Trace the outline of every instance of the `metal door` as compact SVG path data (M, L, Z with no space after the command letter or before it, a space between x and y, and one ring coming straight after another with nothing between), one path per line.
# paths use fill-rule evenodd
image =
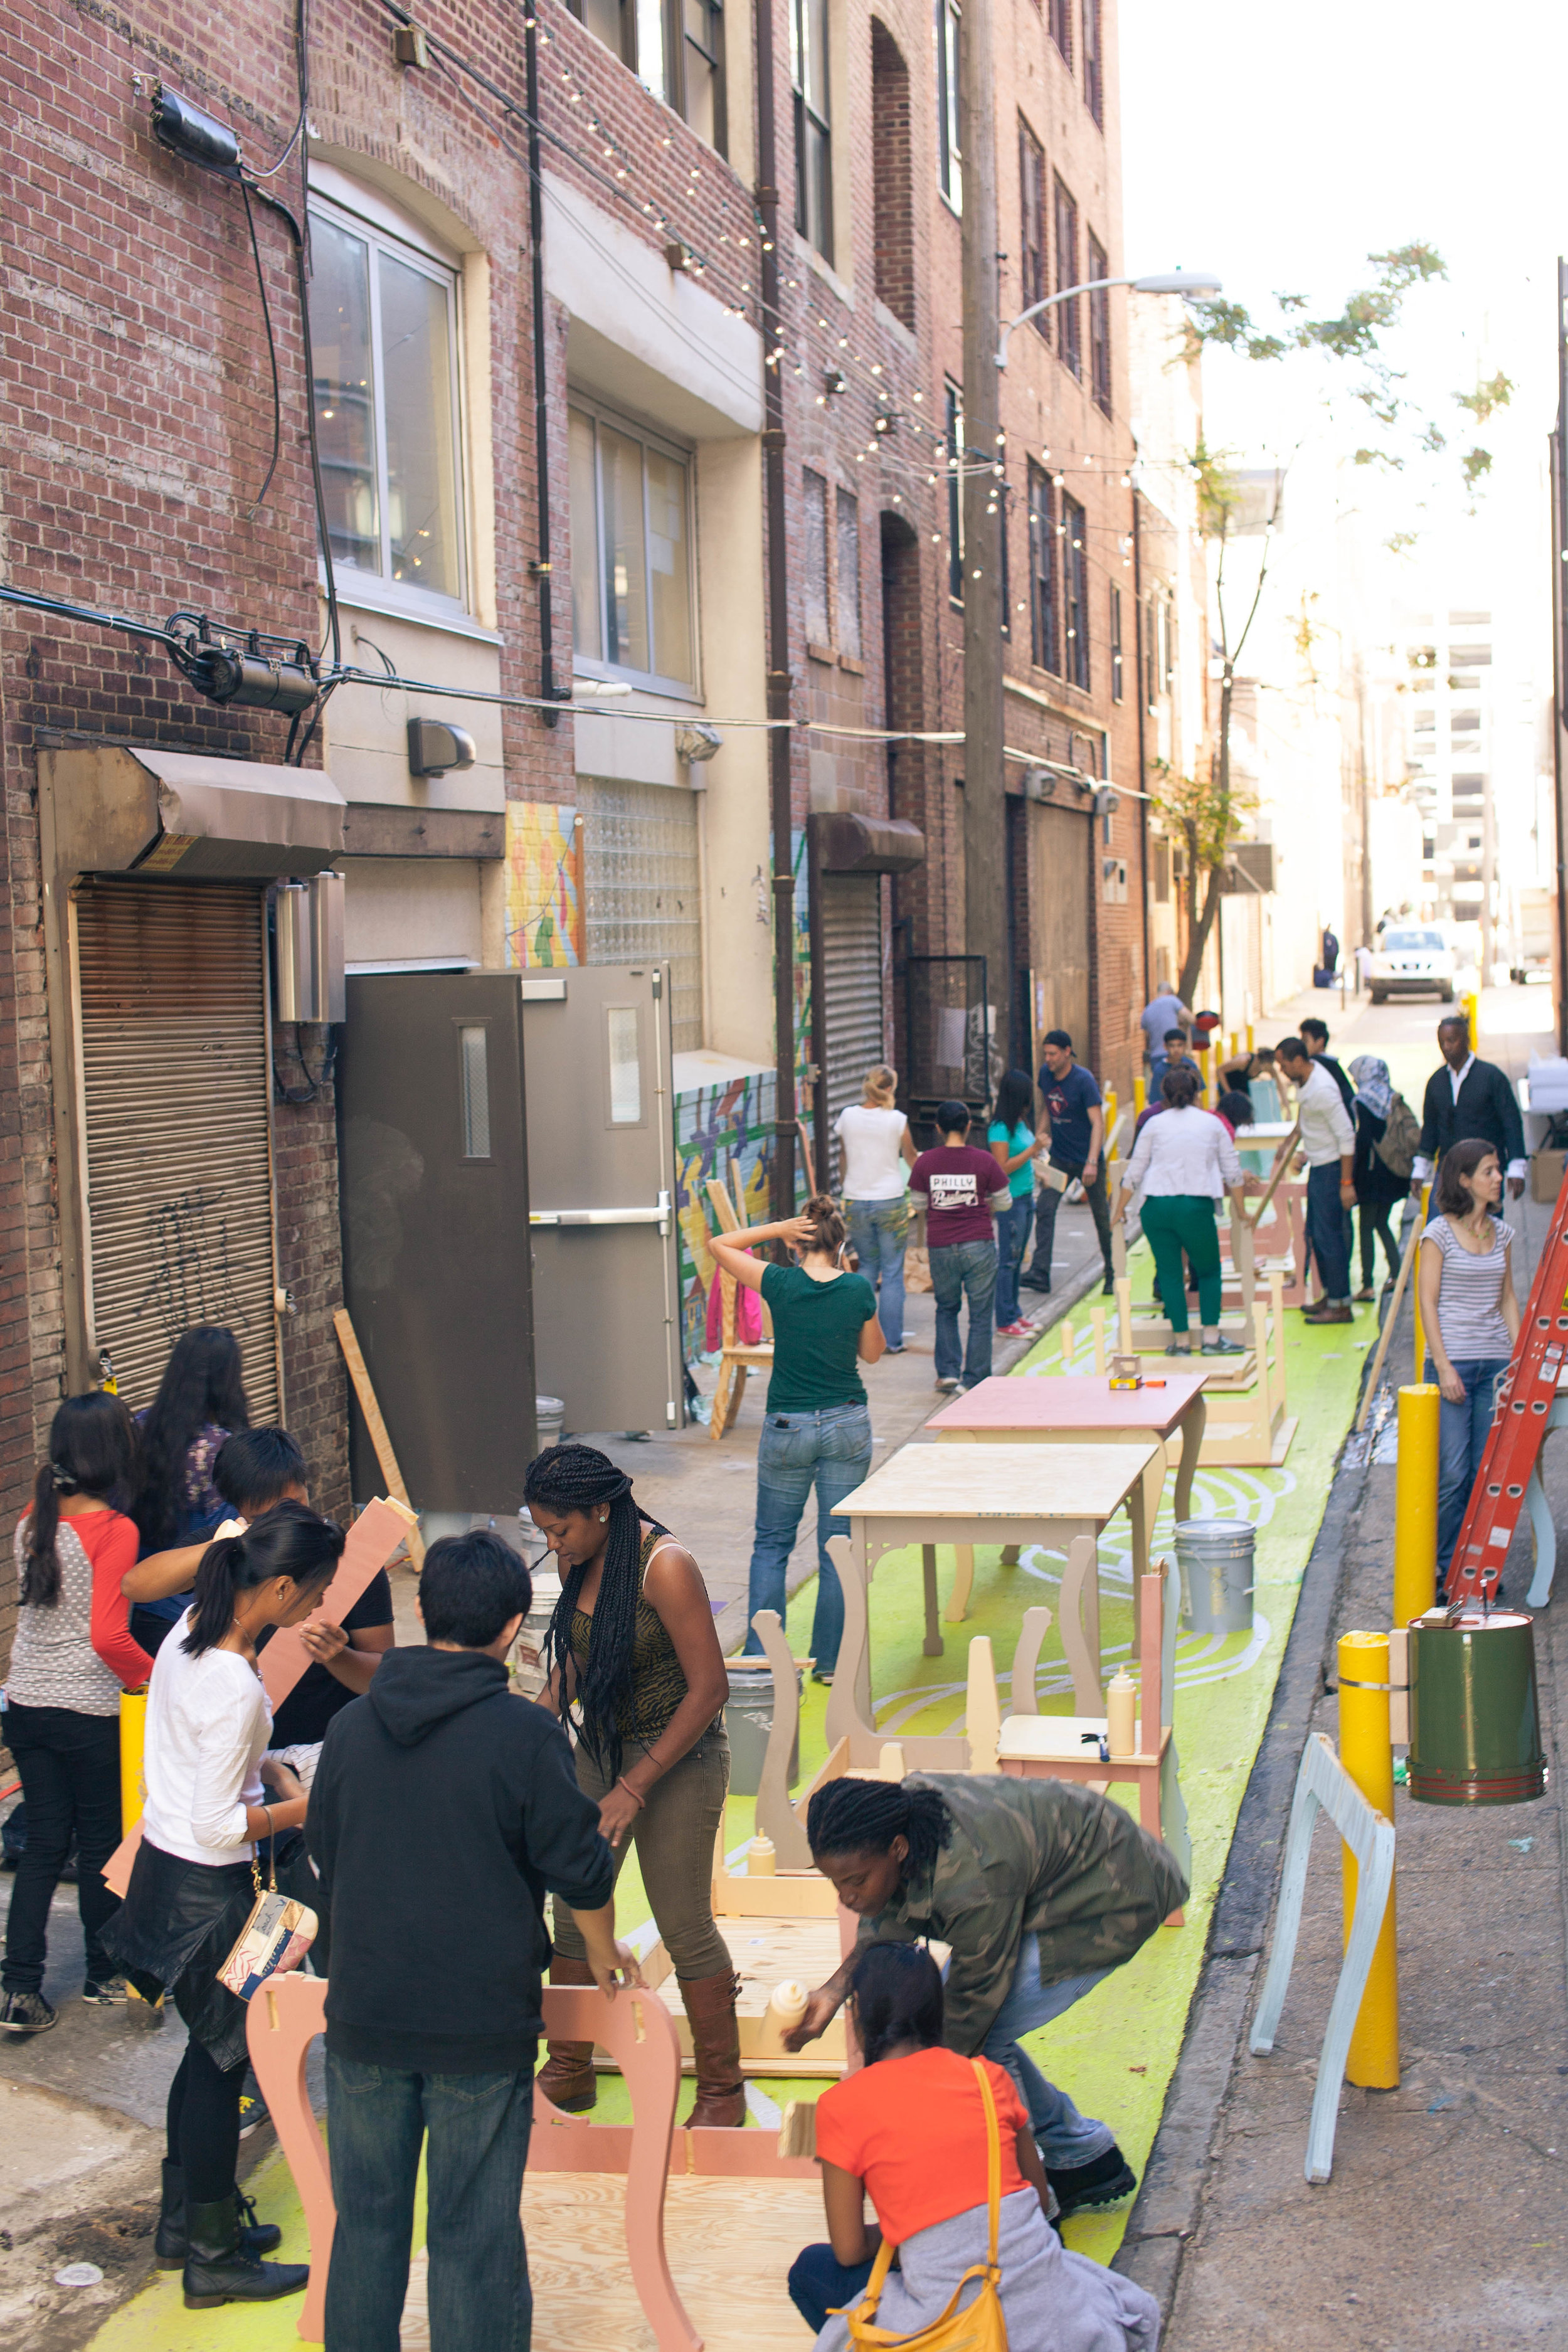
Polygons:
M1090 892L1093 887L1094 824L1083 813L1040 804L1029 804L1030 933L1029 959L1035 976L1034 1025L1036 1037L1052 1028L1064 1028L1072 1037L1076 1055L1087 1063L1089 1057Z
M816 877L820 896L820 979L823 1014L821 1060L825 1082L826 1109L818 1151L818 1182L836 1190L841 1181L841 1152L832 1129L842 1108L860 1102L866 1071L882 1059L884 1054L881 974L881 877L879 874L824 873Z
M525 1468L537 1449L520 973L352 975L338 1085L345 1297L414 1507L423 1511L507 1511L521 1504ZM356 1500L384 1490L367 1431L354 1411L351 1462Z
M680 1427L685 1416L679 1340L668 965L624 966L596 965L522 975L537 1361L540 1391L563 1398L568 1430L609 1432Z

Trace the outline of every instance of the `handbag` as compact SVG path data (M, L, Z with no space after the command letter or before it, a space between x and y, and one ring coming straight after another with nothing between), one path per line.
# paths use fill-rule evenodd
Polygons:
M247 2001L268 1978L298 1969L319 1931L319 1918L312 1907L278 1890L276 1868L276 1841L269 1860L269 1886L263 1888L258 1864L253 1853L251 1866L256 1900L236 1942L217 1972L217 1980L238 1998Z
M875 2261L863 2300L854 2311L846 2313L849 2345L871 2352L1006 2352L1006 2328L999 2294L1001 2273L997 2259L1000 2213L1000 2138L994 2097L983 2061L971 2060L984 2103L987 2128L988 2159L989 2252L985 2263L973 2264L962 2275L946 2307L937 2318L915 2335L897 2336L875 2325L876 2314L895 2249L884 2237ZM957 2306L966 2284L978 2277L983 2283L976 2299L961 2311Z

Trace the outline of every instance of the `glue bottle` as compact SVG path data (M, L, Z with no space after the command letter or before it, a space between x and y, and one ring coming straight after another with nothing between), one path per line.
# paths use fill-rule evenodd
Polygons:
M1135 1722L1136 1685L1123 1665L1118 1669L1107 1690L1107 1737L1110 1758L1126 1757L1136 1754Z
M747 1856L747 1871L750 1875L776 1875L776 1848L767 1834L759 1832L752 1841Z

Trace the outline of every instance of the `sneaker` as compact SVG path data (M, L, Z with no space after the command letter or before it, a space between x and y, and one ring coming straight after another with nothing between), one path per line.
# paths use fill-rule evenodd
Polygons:
M38 1992L13 1991L5 1993L0 2002L0 2029L16 2035L25 2036L50 2030L58 2021L56 2009Z
M1065 2169L1047 2168L1047 2183L1058 2200L1063 2219L1081 2210L1099 2208L1120 2202L1133 2192L1138 2179L1118 2147L1113 2146L1101 2156L1083 2165Z
M1205 1356L1240 1356L1247 1352L1244 1347L1222 1333L1212 1341L1204 1340L1201 1345L1201 1353Z
M1116 1282L1116 1277L1113 1272L1107 1272L1102 1286L1102 1296L1114 1296Z
M253 2074L247 2071L239 2104L239 2137L243 2140L269 2120L269 2113Z
M124 2006L128 1999L128 1987L124 1975L116 1975L107 1979L96 1980L89 1979L84 1985L82 1998L88 2004L108 2008Z
M1355 1319L1352 1307L1349 1300L1332 1304L1323 1301L1319 1307L1303 1309L1303 1320L1320 1328L1330 1325L1352 1325Z
M1048 1296L1051 1289L1049 1276L1032 1269L1020 1274L1019 1287L1034 1290Z
M1173 1339L1165 1346L1164 1353L1169 1357L1191 1355L1192 1351L1190 1341Z
M1363 1284L1353 1295L1353 1298L1356 1303L1371 1303L1376 1295L1371 1284Z
M884 1348L884 1354L888 1356L899 1356L905 1352L905 1344L901 1342L896 1345L889 1343Z
M961 1383L956 1377L939 1377L934 1383L938 1392L948 1394L956 1392Z
M1008 1324L997 1327L997 1336L1014 1337L1024 1336L1033 1336L1033 1327L1026 1321L1018 1319Z

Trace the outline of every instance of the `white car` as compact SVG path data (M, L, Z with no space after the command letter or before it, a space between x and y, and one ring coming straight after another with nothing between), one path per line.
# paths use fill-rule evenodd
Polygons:
M1367 965L1366 978L1373 1004L1380 1004L1392 995L1435 992L1446 1004L1454 1001L1456 993L1457 957L1453 948L1436 927L1389 927Z

